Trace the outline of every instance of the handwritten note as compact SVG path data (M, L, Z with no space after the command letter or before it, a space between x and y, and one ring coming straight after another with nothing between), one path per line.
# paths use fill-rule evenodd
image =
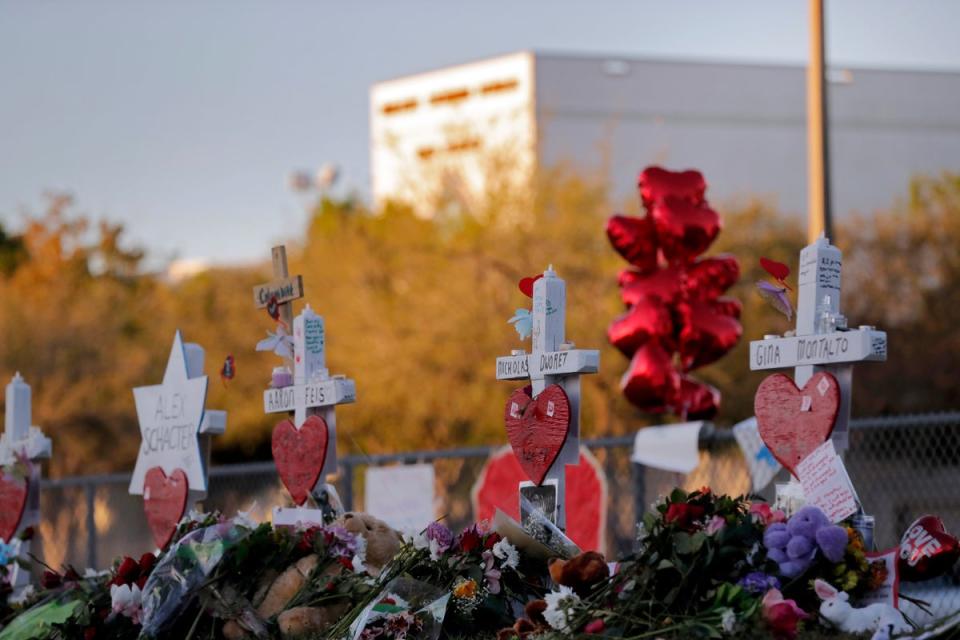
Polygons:
M858 511L854 489L842 461L838 456L832 441L828 439L796 466L796 470L808 503L820 507L830 520L836 523Z
M396 529L420 531L435 519L434 497L435 493L433 465L428 464L381 467L368 467L366 471L365 511L383 520Z

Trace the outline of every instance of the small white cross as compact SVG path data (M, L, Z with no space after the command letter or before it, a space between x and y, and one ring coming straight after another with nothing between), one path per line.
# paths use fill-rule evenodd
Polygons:
M6 388L5 432L0 436L0 465L10 465L16 462L18 456L25 456L31 463L27 500L17 531L17 535L24 529L31 526L36 527L40 520L39 489L41 475L40 460L50 458L52 450L50 439L46 437L38 427L31 425L31 388L17 371ZM10 582L15 596L30 583L30 573L13 562ZM25 559L29 557L30 549L30 540L19 542L18 556Z
M569 435L562 449L547 474L547 480L557 480L557 526L565 530L565 468L567 464L576 465L579 460L581 374L596 373L599 367L599 351L575 349L565 339L565 308L566 298L565 283L550 266L533 285L532 326L532 354L527 354L521 350L514 351L513 355L496 358L496 376L498 380L513 380L530 379L532 389L532 398L536 398L549 384L560 384L569 399L571 415Z
M848 428L852 390L852 363L868 361L885 361L887 354L887 333L865 325L846 331L846 319L840 312L842 252L822 236L801 251L798 275L798 302L796 316L796 328L793 336L785 337L770 335L750 343L750 370L765 370L795 367L795 383L801 389L817 371L828 371L836 377L841 390L841 402L832 437L838 453L848 448Z
M323 468L320 475L320 483L324 482L324 477L337 471L335 405L356 402L355 382L343 376L330 376L325 364L325 326L323 317L316 314L307 303L303 310L293 321L294 355L294 385L266 390L264 394L264 412L269 413L294 412L294 425L298 430L310 415L320 415L327 424L329 431L329 442Z

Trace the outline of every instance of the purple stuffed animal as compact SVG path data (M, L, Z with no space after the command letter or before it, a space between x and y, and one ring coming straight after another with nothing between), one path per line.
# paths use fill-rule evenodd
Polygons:
M764 544L767 549L767 557L778 563L781 575L792 579L802 574L811 564L818 550L831 562L839 562L843 559L848 541L847 531L842 527L832 524L823 512L816 506L806 506L801 509L786 523L777 523L769 525L764 532Z

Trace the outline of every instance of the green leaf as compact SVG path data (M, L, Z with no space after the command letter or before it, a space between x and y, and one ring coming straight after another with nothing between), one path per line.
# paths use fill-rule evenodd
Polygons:
M53 601L34 607L16 618L0 633L0 640L33 640L47 637L53 624L61 624L69 620L76 610L81 604L81 600L74 600L64 603Z
M688 495L683 489L679 488L675 488L670 495L670 502L685 502L688 496Z

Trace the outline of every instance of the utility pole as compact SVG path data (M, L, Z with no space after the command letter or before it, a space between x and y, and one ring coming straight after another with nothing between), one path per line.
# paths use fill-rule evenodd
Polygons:
M812 243L823 232L828 238L832 237L832 216L830 200L830 189L828 115L825 75L824 0L809 0L809 60L807 70L807 122L808 158L808 241Z

